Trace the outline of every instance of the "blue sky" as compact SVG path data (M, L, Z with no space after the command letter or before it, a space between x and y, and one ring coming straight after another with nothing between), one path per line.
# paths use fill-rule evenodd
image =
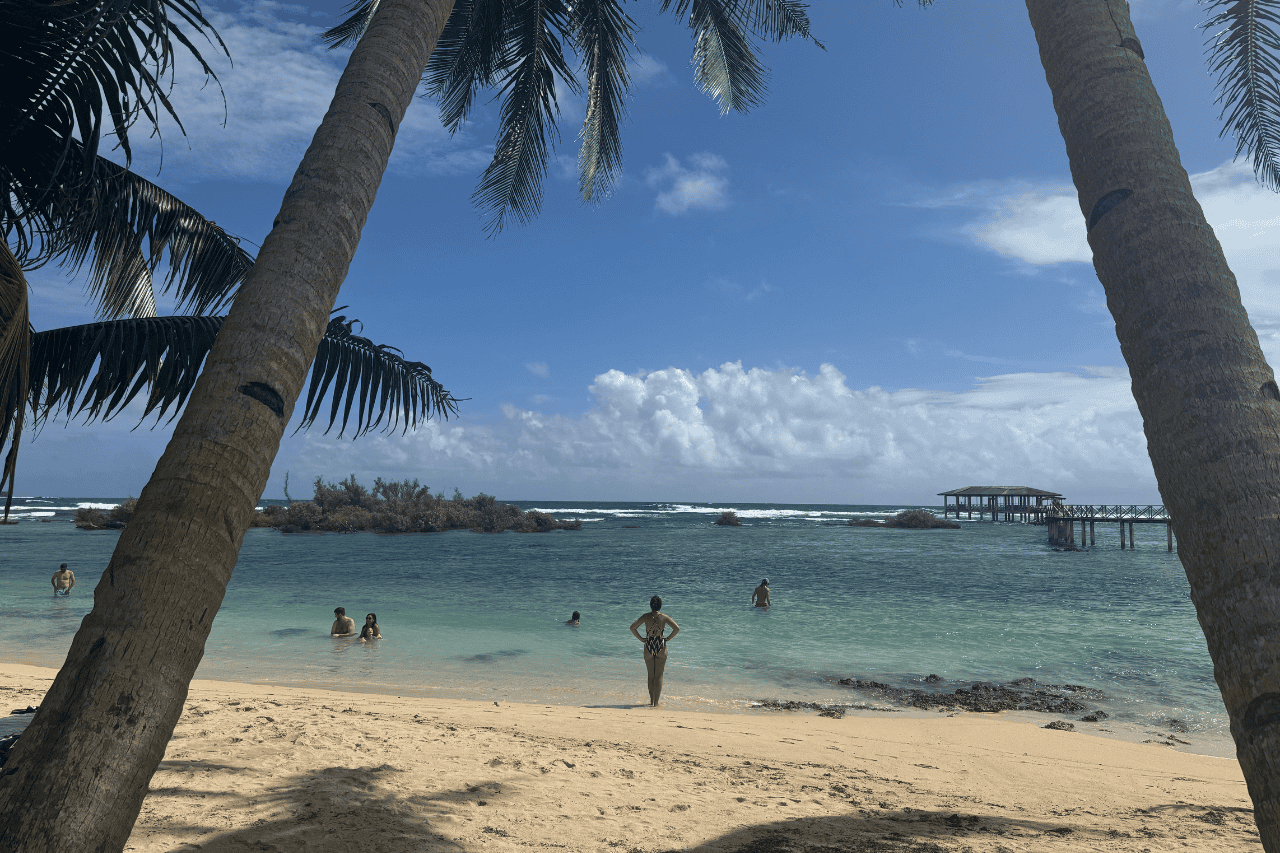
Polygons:
M975 484L1026 484L1090 502L1159 502L1126 372L1090 257L1062 142L1024 5L1010 0L940 0L930 9L883 0L817 0L810 9L814 32L828 50L797 42L761 48L771 72L769 101L746 115L725 115L692 84L689 32L646 0L629 5L641 30L624 141L624 174L611 198L595 206L578 202L574 169L582 102L562 98L561 138L538 220L488 239L470 196L492 149L496 106L485 101L462 132L449 137L426 99L413 104L339 301L371 337L426 363L463 404L461 417L410 432L341 439L317 430L285 438L265 494L307 496L314 477L415 478L440 490L528 499L934 503L939 491ZM340 19L342 4L221 3L205 6L235 61L216 63L226 100L182 61L173 99L186 127L139 145L133 166L252 244L263 239L293 171L328 103L346 54L322 49L317 34ZM1136 28L1199 199L1222 242L1270 361L1280 355L1280 199L1260 186L1219 130L1213 82L1204 64L1203 9L1193 0L1143 0L1131 4ZM52 423L22 447L17 493L122 496L141 490L169 434L125 415L108 424ZM41 329L90 321L82 281L43 269L31 275L33 324Z

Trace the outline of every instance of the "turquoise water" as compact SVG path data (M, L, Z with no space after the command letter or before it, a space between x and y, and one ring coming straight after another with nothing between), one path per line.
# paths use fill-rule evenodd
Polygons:
M1045 543L1045 528L1013 523L965 522L959 531L915 531L848 527L848 519L888 514L904 507L521 502L520 506L583 520L583 530L538 534L284 535L270 529L250 529L197 678L318 686L412 695L590 705L633 705L647 700L641 649L627 630L655 593L683 630L670 648L664 703L673 708L739 709L760 698L850 703L864 698L832 683L840 677L858 677L906 686L931 672L949 681L1006 681L1026 676L1051 684L1080 684L1101 689L1109 698L1098 704L1119 720L1142 725L1178 717L1202 735L1224 736L1226 720L1180 562L1166 550L1164 525L1137 526L1137 550L1119 551L1116 526L1099 527L1099 547L1079 553L1054 552ZM0 660L59 667L119 534L77 531L68 514L84 498L18 501L21 524L0 528ZM375 611L386 639L371 645L328 637L333 609L341 604L358 623ZM63 560L73 567L79 584L69 598L52 597L49 575ZM774 605L767 613L750 608L751 590L767 575ZM743 519L741 528L716 527L713 519L730 507ZM574 609L584 617L578 629L562 625Z

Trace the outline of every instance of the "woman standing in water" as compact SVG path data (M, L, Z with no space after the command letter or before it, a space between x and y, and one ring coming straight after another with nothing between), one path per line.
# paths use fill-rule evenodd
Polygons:
M666 643L680 631L679 626L668 616L661 612L662 602L661 597L654 595L650 601L651 612L643 615L630 626L630 630L635 637L644 643L644 657L648 674L648 686L652 708L657 706L661 695L663 674L667 660ZM642 637L637 630L643 624L646 629L646 636ZM671 633L663 637L664 626L671 626Z

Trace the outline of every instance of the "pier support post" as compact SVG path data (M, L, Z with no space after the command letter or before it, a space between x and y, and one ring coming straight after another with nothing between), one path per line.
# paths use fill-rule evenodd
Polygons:
M1095 526L1096 522L1092 520L1089 523L1089 537L1090 541L1089 543L1091 547L1097 546L1096 545Z
M1120 531L1120 549L1124 550L1126 546L1125 541L1125 525L1122 520L1119 525Z
M1168 551L1171 553L1173 552L1173 536L1171 524L1166 523Z
M1133 522L1129 522L1129 549L1134 550L1135 543L1134 542L1134 527Z

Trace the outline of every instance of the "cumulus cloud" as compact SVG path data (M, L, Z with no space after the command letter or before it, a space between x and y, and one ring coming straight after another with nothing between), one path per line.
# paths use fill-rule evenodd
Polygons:
M595 404L581 416L561 416L508 406L495 424L432 423L412 434L343 441L308 435L292 467L310 477L340 469L364 476L410 476L448 489L460 483L527 498L702 499L854 503L887 501L934 502L936 492L965 485L991 483L1046 487L1080 500L1158 500L1137 411L1124 369L1098 368L1081 373L1011 374L981 380L973 390L961 393L849 388L841 371L824 364L815 376L792 370L745 369L738 362L697 373L678 368L631 374L612 369L597 376L591 388Z
M666 155L663 165L646 169L645 178L648 186L657 191L655 208L671 215L680 215L693 210L718 210L727 208L729 181L722 173L727 169L727 163L715 154L699 153L687 158L687 167L670 154Z
M525 366L528 371L537 376L544 379L549 377L549 368L547 364L543 362L528 362Z
M131 136L136 172L153 177L163 162L163 182L166 187L201 180L255 181L282 184L290 179L328 107L349 52L328 50L319 40L322 26L288 20L285 6L265 0L241 4L235 14L211 9L207 16L229 49L231 61L216 48L202 43L199 49L222 85L205 79L195 61L180 51L171 99L186 131L186 136L169 120L162 122L162 137L149 139L144 132ZM490 152L463 134L452 139L439 123L435 106L415 97L402 124L390 168L400 174L478 172L488 163Z

